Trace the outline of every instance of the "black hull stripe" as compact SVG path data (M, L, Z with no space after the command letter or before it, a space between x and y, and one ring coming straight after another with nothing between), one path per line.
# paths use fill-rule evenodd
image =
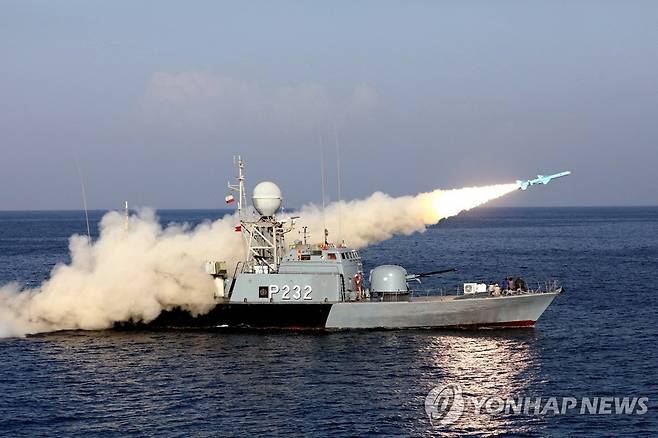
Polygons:
M177 328L211 328L223 326L233 327L303 329L325 328L327 319L332 306L328 303L308 304L287 304L269 303L265 304L247 303L234 303L232 304L219 304L206 314L193 317L190 313L179 308L168 311L163 311L156 319L149 323L143 323L123 322L115 324L115 328L120 329Z

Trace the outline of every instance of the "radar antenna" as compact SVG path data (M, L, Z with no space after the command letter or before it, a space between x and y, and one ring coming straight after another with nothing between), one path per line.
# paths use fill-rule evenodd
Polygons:
M338 219L338 240L342 240L343 245L344 241L342 238L342 220L341 203L342 199L341 190L341 174L340 151L340 146L335 119L333 124L334 132L334 137L336 150L337 182L337 193L338 201L337 205Z
M77 171L79 176L81 188L82 201L85 215L86 226L87 232L87 243L91 245L91 238L89 218L87 204L85 185L84 179L81 168L78 161L77 156L74 155L74 159Z
M129 210L128 201L125 201L124 214L124 232L127 232L129 228Z

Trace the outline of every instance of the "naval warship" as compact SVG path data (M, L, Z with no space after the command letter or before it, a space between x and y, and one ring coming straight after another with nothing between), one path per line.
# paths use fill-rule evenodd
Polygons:
M204 269L214 280L214 307L204 315L193 315L182 309L165 310L153 321L148 323L148 327L187 328L233 327L238 328L316 329L471 328L511 328L532 327L551 303L563 290L556 285L539 290L528 290L523 284L517 288L492 288L480 283L464 283L458 294L415 296L409 284L423 277L442 274L453 269L424 273L409 273L404 267L396 265L376 266L365 279L360 253L346 245L328 243L326 229L324 243L308 243L304 227L304 238L287 245L285 237L295 228L295 218L279 218L283 195L275 183L266 181L256 185L253 191L252 208L247 211L243 160L238 158L237 184L229 184L229 188L237 194L237 207L240 224L236 227L242 234L246 251L246 258L229 269L224 261L208 261ZM232 193L226 201L235 201Z

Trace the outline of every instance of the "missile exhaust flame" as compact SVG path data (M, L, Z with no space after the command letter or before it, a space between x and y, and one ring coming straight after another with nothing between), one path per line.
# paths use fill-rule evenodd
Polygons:
M202 269L206 259L221 259L234 266L243 256L241 236L233 230L238 217L231 215L191 228L187 225L161 226L153 211L145 209L127 218L119 212L108 212L100 222L100 237L89 245L86 237L75 235L69 241L71 264L59 264L51 271L49 279L36 288L20 288L16 283L0 287L0 337L69 329L106 329L121 321L152 321L164 310L180 307L194 314L203 314L213 307L213 281ZM313 205L304 207L294 216L302 216L297 222L298 229L307 225L311 231L310 241L321 242L325 219L330 230L338 230L339 218L342 223L341 236L332 236L335 241L344 240L356 249L390 238L397 234L410 234L424 231L426 227L443 219L473 208L518 189L518 184L499 185L435 191L414 196L392 197L378 191L365 199L329 204L324 211Z
M445 191L437 190L431 194L432 200L432 206L438 220L456 215L463 211L469 210L490 201L503 196L518 189L517 184L503 184L480 187L472 187Z

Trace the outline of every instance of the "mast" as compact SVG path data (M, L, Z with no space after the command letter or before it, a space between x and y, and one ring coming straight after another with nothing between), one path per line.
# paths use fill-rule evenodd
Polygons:
M237 204L238 218L240 222L239 229L237 226L235 230L241 232L245 245L248 248L250 237L249 231L244 223L245 219L246 198L245 191L245 186L244 163L241 155L233 156L234 162L238 168L237 185L233 184L229 181L227 185L230 191L237 192L238 196ZM244 254L248 257L249 252L248 251Z
M237 208L240 220L244 219L243 218L243 209L245 206L245 198L246 200L245 190L244 163L240 155L234 157L234 164L237 164L238 168L238 175L237 179L238 183L237 185L228 183L228 187L231 191L238 192L238 197Z
M238 185L228 183L229 190L238 192L238 199L237 206L240 225L236 230L241 232L245 243L246 257L243 272L256 273L273 273L278 271L279 265L285 253L285 244L284 235L294 229L294 217L288 223L276 219L275 214L281 207L282 198L280 189L274 183L265 181L260 183L254 188L253 201L253 207L260 216L256 219L251 215L247 215L246 208L244 165L242 158L238 156L236 162L238 166Z

